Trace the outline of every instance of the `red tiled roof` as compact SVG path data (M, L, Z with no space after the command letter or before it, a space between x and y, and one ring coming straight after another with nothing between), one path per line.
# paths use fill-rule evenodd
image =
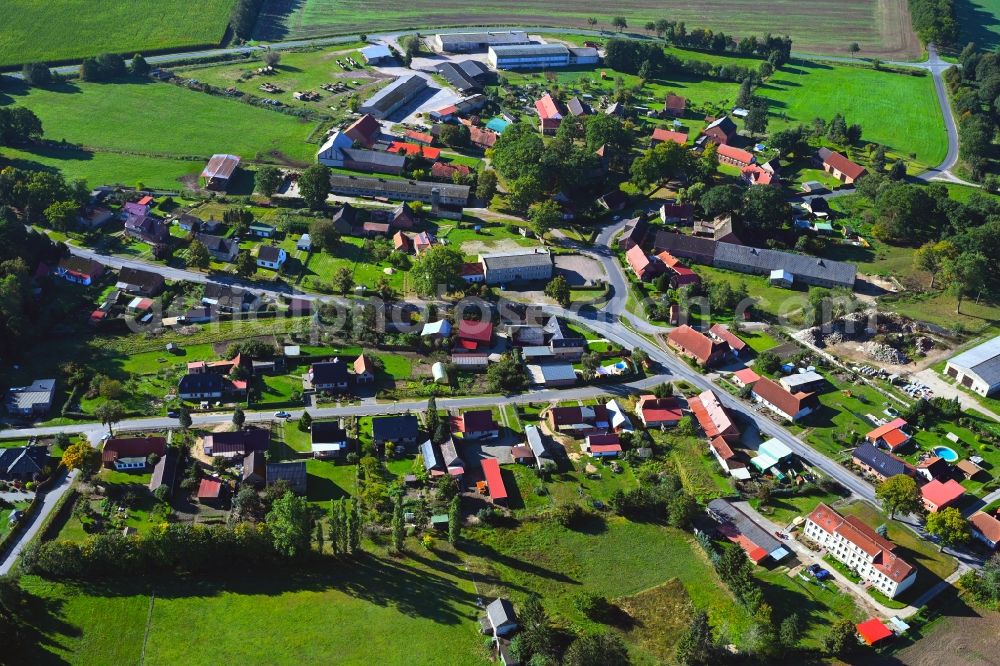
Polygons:
M141 206L147 206L153 203L154 199L152 196L146 195L139 199L137 203Z
M466 320L462 319L459 323L458 330L458 336L461 340L485 343L489 343L492 339L493 329L491 322Z
M748 164L752 163L754 161L754 157L750 152L724 144L718 146L717 154L732 160Z
M413 241L409 236L401 231L398 231L393 237L394 248L398 250L412 251L413 247Z
M410 143L395 141L390 144L387 150L390 153L403 153L409 156L414 156L419 155L425 159L430 160L437 160L440 156L440 149L427 146L423 146L415 143Z
M219 498L221 494L222 484L219 480L205 478L200 481L197 497L200 499L210 499Z
M686 109L687 99L684 97L672 93L668 93L665 99L665 109L677 112L682 112Z
M734 373L734 377L740 380L745 385L749 385L760 379L760 376L751 368L745 368Z
M1000 521L994 516L981 511L978 511L969 518L972 527L990 541L996 543L1000 542Z
M441 162L435 162L431 168L431 176L439 178L451 179L456 171L465 177L471 174L471 170L468 166L448 164Z
M689 405L696 418L707 436L711 439L717 437L739 437L739 431L728 412L722 405L713 391L707 390L689 401Z
M488 409L482 410L474 410L465 412L452 420L452 425L454 429L462 433L475 432L482 432L498 430L500 426L494 419L492 410Z
M663 128L655 128L652 135L652 140L656 142L673 142L682 145L686 145L688 138L688 134L685 132L680 132L671 130L667 130Z
M405 138L406 138L419 143L423 143L429 145L433 144L434 138L432 134L409 130L404 133Z
M772 173L755 164L752 164L742 168L741 172L744 177L750 180L753 184L768 185L772 184L774 176Z
M752 391L760 397L789 416L794 416L805 407L806 403L814 400L815 394L800 392L793 395L778 384L765 377L761 377L753 384Z
M516 460L530 458L534 458L534 454L531 448L526 445L518 445L512 447L511 450L512 457Z
M866 643L870 646L881 641L893 636L893 632L884 624L876 618L872 618L856 625L857 632Z
M721 437L716 437L711 440L710 445L718 454L722 459L728 461L736 456L727 442Z
M640 245L633 245L626 253L626 258L630 266L634 272L641 280L646 274L652 267L650 259Z
M593 434L588 436L586 442L591 446L600 446L616 444L620 444L620 436L616 433L608 433L604 434Z
M489 148L494 145L499 135L492 131L474 126L470 126L470 142L478 146Z
M825 531L832 534L838 534L858 547L873 559L873 566L892 580L898 583L906 579L913 572L913 567L900 557L894 554L895 544L876 533L877 532L855 516L844 517L824 503L820 503L809 516L809 520L816 524Z
M656 255L658 259L662 262L668 267L673 269L677 266L682 265L679 259L675 257L670 253L665 250Z
M830 151L823 160L823 163L840 172L849 178L856 179L865 174L866 169L839 153L834 151Z
M645 423L672 422L676 422L680 420L683 412L677 399L672 396L664 398L658 398L653 395L642 395L639 400L638 407Z
M502 476L498 461L492 457L482 460L481 465L490 495L493 500L506 499L508 495L502 479Z
M602 445L596 444L591 444L587 447L591 453L602 453L621 452L622 448L620 444L606 444Z
M668 336L668 341L696 358L703 363L707 362L725 343L714 341L700 332L687 325L682 325L672 330Z
M362 353L354 362L354 372L358 375L367 373L370 374L375 374L375 367L371 360Z
M888 432L882 438L890 450L894 450L909 441L909 436L899 428Z
M370 114L366 114L353 123L344 130L344 134L355 141L369 147L373 144L381 132L381 127L377 119Z
M902 418L897 418L867 433L866 437L869 441L874 442L880 438L885 436L887 433L907 427L907 421Z
M547 94L535 102L535 107L538 114L542 120L551 119L559 120L567 113L562 104L554 99L551 95Z
M748 346L745 342L735 334L730 331L729 328L720 324L716 324L711 327L710 332L713 335L724 341L735 351L742 351Z
M151 437L149 438L113 438L106 441L102 453L102 461L106 463L113 462L119 458L144 457L154 453L160 456L164 455L166 448L166 440L162 437Z
M963 495L965 491L961 484L953 479L943 483L935 479L921 487L921 493L925 501L937 508L941 508L954 501Z
M461 271L462 276L469 276L484 275L484 269L481 263L475 262L464 262Z

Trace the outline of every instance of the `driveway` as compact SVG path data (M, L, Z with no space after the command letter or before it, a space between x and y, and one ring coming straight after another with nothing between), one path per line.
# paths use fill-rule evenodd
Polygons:
M31 522L18 541L10 547L0 563L0 575L7 575L10 571L23 549L39 532L46 519L58 502L70 487L78 472L74 470L65 475L44 495L42 508L31 518Z
M937 372L930 368L926 368L914 374L915 378L932 389L936 396L951 399L957 398L963 410L974 409L990 417L996 421L1000 422L1000 417L994 412L985 407L973 397L944 380Z

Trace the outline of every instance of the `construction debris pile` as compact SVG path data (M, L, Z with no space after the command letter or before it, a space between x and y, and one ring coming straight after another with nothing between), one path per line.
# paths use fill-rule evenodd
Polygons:
M822 348L849 342L862 343L855 349L873 361L884 364L903 365L910 363L912 358L924 356L939 343L928 335L926 329L916 322L896 314L870 311L850 313L833 321L829 325L811 327L797 332L794 337L802 342Z

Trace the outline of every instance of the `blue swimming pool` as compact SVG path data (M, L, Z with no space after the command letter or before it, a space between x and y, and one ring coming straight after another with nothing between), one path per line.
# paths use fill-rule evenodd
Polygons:
M933 454L950 463L957 461L959 458L958 454L952 449L946 446L937 446L932 449Z

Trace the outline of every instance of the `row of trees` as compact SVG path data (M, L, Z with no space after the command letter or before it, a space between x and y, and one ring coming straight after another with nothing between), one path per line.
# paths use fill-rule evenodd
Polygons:
M953 96L954 105L959 117L960 157L975 179L984 178L990 167L990 161L995 154L993 139L1000 117L1000 54L979 52L975 44L970 42L960 54L961 68L952 67L944 75ZM996 187L995 180L990 186Z
M697 59L686 60L667 53L657 44L633 40L613 39L607 42L605 62L608 66L618 71L639 76L646 80L684 73L701 77L708 77L734 81L752 80L757 81L767 77L785 61L780 58L776 58L777 65L769 61L763 61L758 68L754 69L742 65L728 64L724 65L708 63Z
M960 31L953 0L909 0L909 8L914 29L923 42L933 42L940 46L946 46L952 44L958 39Z

